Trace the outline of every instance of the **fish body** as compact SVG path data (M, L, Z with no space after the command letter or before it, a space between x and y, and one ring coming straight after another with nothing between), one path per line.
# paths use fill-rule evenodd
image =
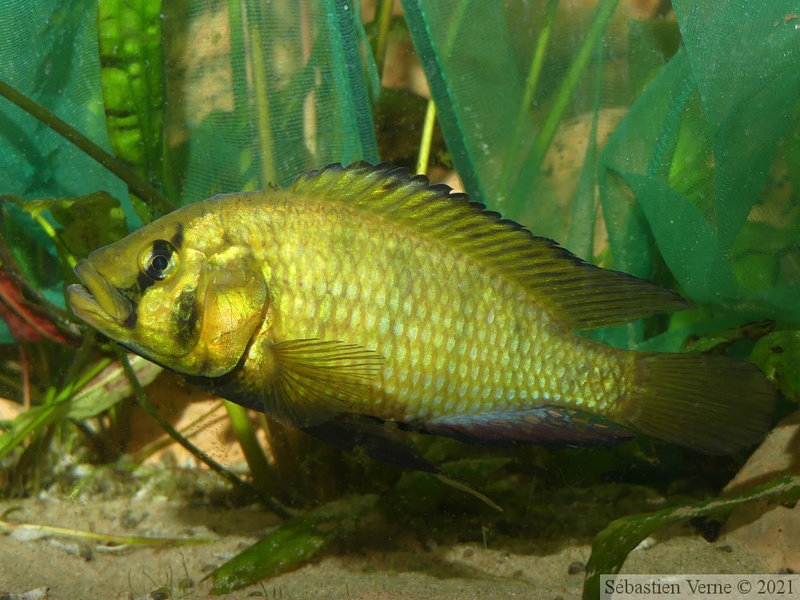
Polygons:
M290 188L220 196L179 209L81 261L75 270L85 285L68 288L74 313L111 338L221 396L312 432L347 417L363 417L464 440L491 444L515 441L566 444L603 443L627 438L640 431L707 453L731 452L757 441L769 423L775 392L754 365L725 357L635 352L613 348L574 334L574 330L607 326L686 307L679 295L631 276L588 265L547 239L538 237L446 188L390 167L359 164L348 167L333 165L299 177Z

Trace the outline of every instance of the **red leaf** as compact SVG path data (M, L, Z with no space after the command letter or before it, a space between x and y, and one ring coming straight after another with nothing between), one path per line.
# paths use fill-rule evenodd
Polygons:
M6 323L12 335L17 341L26 342L40 342L46 339L62 344L70 344L70 340L66 337L45 310L25 299L20 284L8 273L0 267L0 316Z

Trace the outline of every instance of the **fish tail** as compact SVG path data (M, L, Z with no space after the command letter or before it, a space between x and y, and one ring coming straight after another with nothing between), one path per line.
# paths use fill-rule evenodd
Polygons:
M699 354L679 354L645 353L634 358L634 389L627 402L625 420L638 431L695 450L710 454L729 454L751 446L761 440L770 424L776 400L776 391L759 369L751 363L729 357Z

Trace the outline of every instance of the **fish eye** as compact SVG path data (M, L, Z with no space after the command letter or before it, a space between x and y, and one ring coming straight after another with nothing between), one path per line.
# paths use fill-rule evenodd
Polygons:
M140 264L142 272L148 277L154 280L159 281L164 280L175 267L177 264L177 252L174 246L169 241L163 240L156 240L146 252L141 257Z

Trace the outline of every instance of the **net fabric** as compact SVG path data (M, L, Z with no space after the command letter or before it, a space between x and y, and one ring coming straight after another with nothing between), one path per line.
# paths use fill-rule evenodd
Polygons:
M404 0L403 4L414 41L430 81L447 143L467 190L489 206L530 226L534 233L555 238L582 257L676 287L701 306L735 315L740 321L766 318L800 322L800 199L797 194L800 79L796 2L755 3L739 0L705 3L673 0L674 12L658 3L597 0L590 2L552 1L483 3L472 0ZM638 345L646 334L637 324L616 341L625 345Z
M267 3L255 1L183 0L161 4L150 0L99 0L112 13L127 9L141 14L160 6L165 57L166 119L164 127L172 168L177 171L179 202L197 201L213 193L258 188L268 183L287 184L299 173L331 161L378 160L362 56L364 36L357 13L347 0L292 1L280 0ZM98 0L13 0L0 4L0 76L107 149L111 151L103 108L97 26ZM124 187L101 166L19 109L0 101L0 182L2 191L27 197L74 196L104 189L124 200ZM127 57L120 54L116 67L132 69L133 61L120 65ZM147 62L143 68L159 68Z
M800 211L796 184L800 171L800 140L797 17L791 0L757 4L741 0L702 3L674 0L674 12L657 0L553 0L482 2L475 0L403 0L404 12L417 52L425 68L454 163L474 198L531 227L534 233L551 237L583 257L682 289L693 301L747 318L799 319ZM176 206L222 192L260 188L270 181L284 186L298 173L335 161L378 160L369 97L377 76L355 7L345 0L290 1L179 0L162 4L156 0L13 0L0 4L0 76L110 151L113 146L104 112L97 28L98 7L120 6L155 14L163 25L165 99L163 189ZM9 103L0 100L0 192L29 198L76 196L106 189L123 202L131 226L138 224L124 185L82 152ZM635 344L645 335L639 328L624 343Z
M274 0L268 3L257 0L11 0L0 3L0 78L127 163L176 206L221 193L262 188L268 184L287 185L298 174L331 162L378 161L368 81L374 89L377 75L357 9L347 0ZM78 148L5 99L0 99L0 194L30 199L75 197L106 190L120 201L131 229L165 211L129 194L126 185ZM54 244L31 218L11 203L4 204L3 234L33 284L63 308L62 277ZM6 327L0 321L0 341L13 341Z
M95 17L95 2L91 0L73 0L67 3L56 0L11 0L0 5L0 78L43 105L106 149L110 150L102 109ZM79 196L105 188L119 197L125 196L125 187L98 164L54 132L5 100L0 101L0 193L21 195L26 198Z

